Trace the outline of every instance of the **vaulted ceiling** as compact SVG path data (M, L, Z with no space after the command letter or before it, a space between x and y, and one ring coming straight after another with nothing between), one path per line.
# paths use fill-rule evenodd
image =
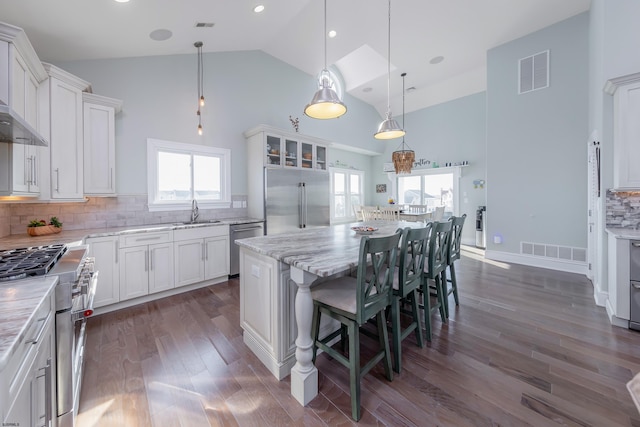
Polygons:
M324 2L319 0L132 0L124 4L113 0L73 0L53 1L31 0L3 0L0 4L0 20L24 29L40 58L49 62L94 59L195 53L194 42L203 41L203 52L261 50L311 75L315 75L324 67ZM590 0L392 0L391 5L390 57L391 61L391 109L398 114L402 104L402 83L400 74L406 71L406 112L486 90L486 53L489 49L590 9ZM374 106L382 116L387 109L389 17L387 0L327 0L327 30L336 30L337 36L327 39L327 64L340 70L348 93ZM169 30L172 36L165 40L154 40L150 36L155 30ZM262 13L255 13L252 8L261 3L266 7ZM214 25L198 27L197 23Z

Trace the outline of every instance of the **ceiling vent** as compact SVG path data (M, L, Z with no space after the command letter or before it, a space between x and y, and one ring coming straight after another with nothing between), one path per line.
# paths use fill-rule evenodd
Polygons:
M214 23L198 22L195 25L196 28L210 28L214 26Z
M519 60L519 94L522 94L536 90L547 88L549 85L549 50L542 52Z

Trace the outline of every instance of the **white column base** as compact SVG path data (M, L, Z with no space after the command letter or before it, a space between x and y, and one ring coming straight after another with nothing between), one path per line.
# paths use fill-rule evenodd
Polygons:
M314 367L311 371L305 373L299 372L295 365L291 370L291 394L301 405L305 406L318 395L318 373L317 368Z

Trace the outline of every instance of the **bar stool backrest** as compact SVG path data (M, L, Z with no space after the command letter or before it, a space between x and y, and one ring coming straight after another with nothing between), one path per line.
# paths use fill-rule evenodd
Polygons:
M429 251L427 273L429 278L434 278L443 271L445 270L448 264L448 254L452 225L452 221L446 221L444 222L434 222L432 228L431 235L429 241Z
M461 244L461 235L464 223L466 218L466 214L461 215L463 216L457 217L451 217L449 220L452 224L451 242L450 243L447 263L450 264L454 261L460 258Z
M424 269L425 260L428 252L428 241L433 223L428 223L422 228L415 228L407 227L402 230L402 237L400 243L400 255L398 265L398 282L399 294L403 297L407 296L409 293L420 286Z

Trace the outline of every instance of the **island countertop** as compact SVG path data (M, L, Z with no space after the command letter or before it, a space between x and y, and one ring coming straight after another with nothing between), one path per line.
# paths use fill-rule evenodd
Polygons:
M398 228L410 227L415 228L423 227L424 223L401 221L372 221L335 225L311 229L302 229L293 233L289 233L256 237L238 240L236 244L240 246L311 273L320 277L327 277L357 266L358 262L360 241L362 237L350 229L354 226L368 226L378 228L370 237L376 237L392 235Z
M16 345L23 337L34 315L58 282L57 276L49 277L42 276L37 278L4 282L0 282L0 372L5 368L7 362L16 349Z

